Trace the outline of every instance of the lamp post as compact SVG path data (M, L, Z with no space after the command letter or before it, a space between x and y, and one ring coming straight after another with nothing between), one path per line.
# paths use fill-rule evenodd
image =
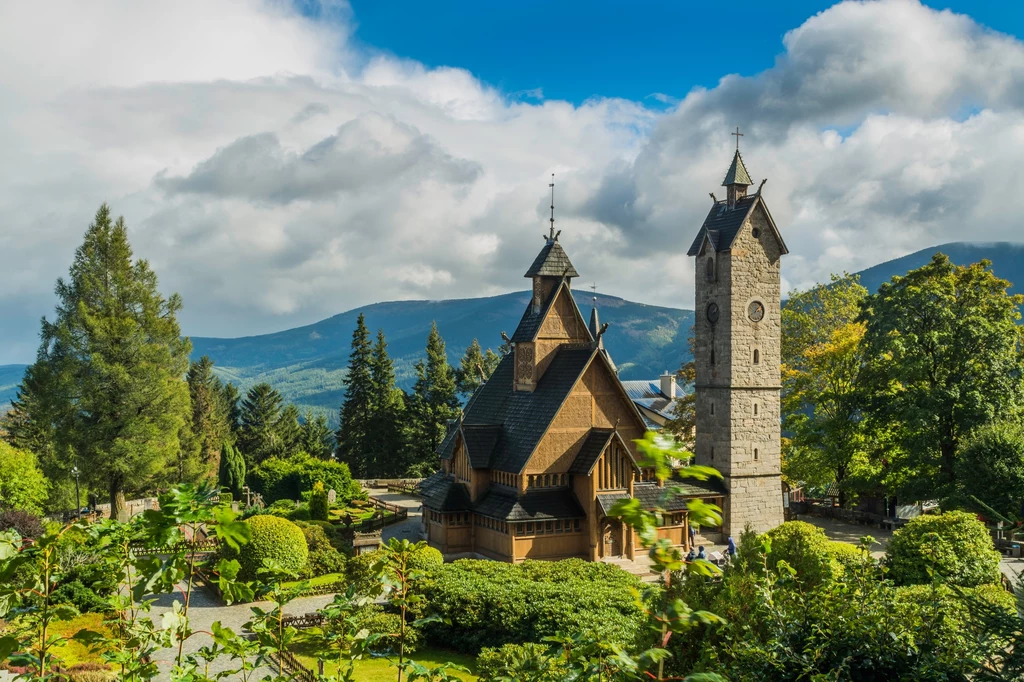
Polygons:
M75 516L76 518L80 516L81 505L80 501L79 482L80 472L76 465L71 470L71 475L75 477L76 491L76 503Z

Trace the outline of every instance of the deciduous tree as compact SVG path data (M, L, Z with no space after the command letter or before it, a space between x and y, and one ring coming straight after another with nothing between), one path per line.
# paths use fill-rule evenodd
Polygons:
M37 466L36 457L32 452L16 448L0 440L0 510L14 510L41 513L48 495L49 483Z

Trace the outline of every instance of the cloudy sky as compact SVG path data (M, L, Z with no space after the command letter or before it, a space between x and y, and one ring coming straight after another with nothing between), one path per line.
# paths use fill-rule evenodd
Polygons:
M1019 13L979 4L976 17L905 0L784 5L742 2L727 16L658 2L625 17L614 3L520 3L504 17L493 3L459 2L436 12L431 3L198 0L151 2L0 3L0 364L32 361L40 316L52 314L54 281L65 272L91 216L103 200L127 220L136 254L152 261L164 291L183 295L182 329L192 336L233 336L276 331L380 300L479 296L518 289L546 230L548 177L556 174L557 227L578 271L603 292L653 304L691 307L693 274L685 252L730 161L733 126L742 127L744 158L754 179L769 178L764 193L792 252L784 263L785 287L799 287L949 240L1022 241L1020 192L1024 143L1024 45L1013 34Z

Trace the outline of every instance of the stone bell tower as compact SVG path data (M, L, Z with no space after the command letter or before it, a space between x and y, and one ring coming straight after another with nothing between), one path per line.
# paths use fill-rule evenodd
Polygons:
M696 463L713 466L723 474L727 491L722 532L737 538L747 524L760 533L783 523L780 459L780 375L781 353L780 274L781 256L789 252L762 198L763 181L754 194L747 194L752 184L738 148L723 182L727 196L720 201L712 194L713 204L687 254L695 257Z

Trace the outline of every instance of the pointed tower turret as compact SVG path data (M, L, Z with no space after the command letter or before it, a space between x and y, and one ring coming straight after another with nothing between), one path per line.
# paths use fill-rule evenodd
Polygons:
M736 136L736 148L733 160L722 183L727 190L727 204L729 208L734 207L738 199L746 196L748 187L753 184L743 162L739 149L739 137L743 136L738 127L732 135Z

